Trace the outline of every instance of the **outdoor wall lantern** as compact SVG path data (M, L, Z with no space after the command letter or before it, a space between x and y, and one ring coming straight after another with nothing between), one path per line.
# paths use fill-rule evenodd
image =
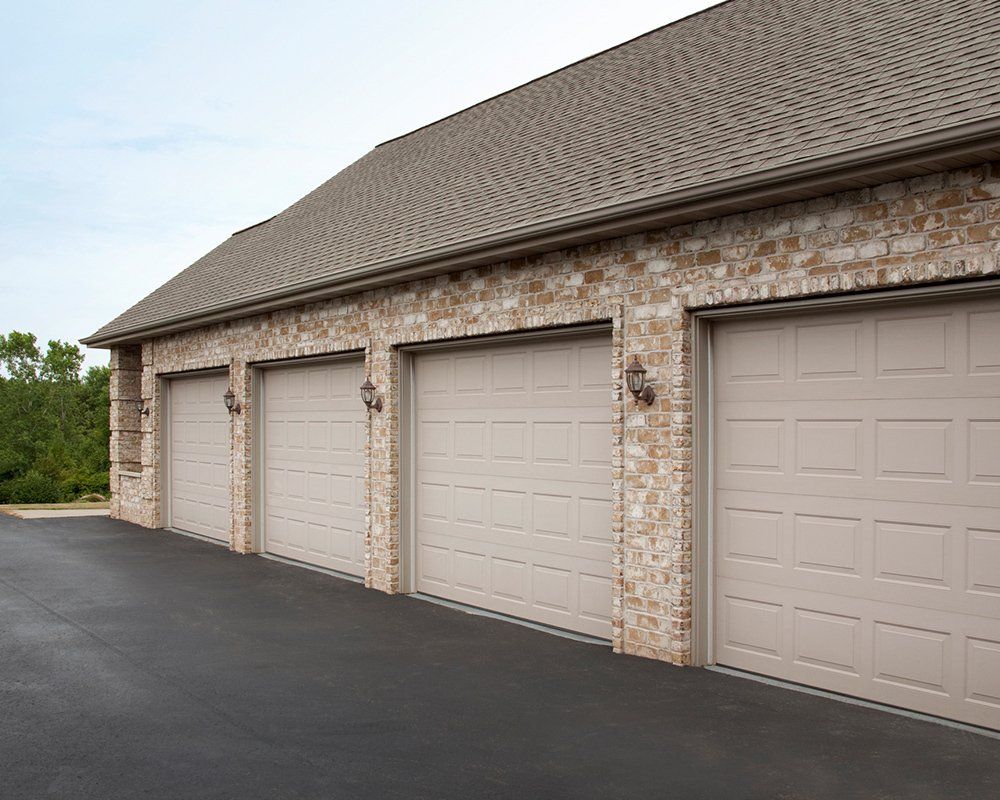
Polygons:
M376 387L371 383L370 378L366 378L365 382L360 386L361 397L367 409L369 410L373 409L378 412L382 411L383 405L382 398L375 398Z
M236 401L236 397L230 387L223 395L223 400L228 412L232 415L233 413L240 414L241 412L241 405Z
M150 412L149 408L145 406L144 400L139 399L135 401L136 403L136 408L138 413L142 416L149 416Z
M646 382L645 377L647 371L638 360L635 356L632 361L625 370L625 374L627 387L635 398L637 402L641 400L648 405L651 405L656 396L654 390Z

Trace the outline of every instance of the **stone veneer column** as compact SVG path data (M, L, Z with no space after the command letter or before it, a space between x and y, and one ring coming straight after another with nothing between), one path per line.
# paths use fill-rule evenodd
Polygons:
M137 482L128 473L141 473L141 461L142 418L136 407L136 403L141 397L141 378L142 374L141 347L136 344L112 348L110 362L110 464L111 514L113 518L133 519L131 509L140 499ZM122 487L122 472L126 473L124 479L127 485Z
M399 410L398 359L394 348L383 340L373 339L366 352L366 364L369 376L377 388L377 394L383 401L382 412L370 411L369 431L366 462L367 466L366 484L370 498L367 515L368 540L366 550L370 562L365 585L391 593L399 592L399 562L400 556L399 527Z
M230 469L231 503L230 546L235 552L248 554L254 551L252 520L253 522L253 454L252 449L253 409L253 370L243 358L231 360L229 375L229 385L241 407L241 414L231 414L231 450Z

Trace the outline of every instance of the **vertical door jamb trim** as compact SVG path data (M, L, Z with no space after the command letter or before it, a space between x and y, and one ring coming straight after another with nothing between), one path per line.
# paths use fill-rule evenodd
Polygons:
M263 421L264 416L263 403L263 372L258 365L247 364L247 368L251 370L251 413L250 428L251 432L250 451L251 517L250 521L251 531L251 552L256 553L266 552L263 534L262 516L264 496L264 476L262 468L265 447Z
M712 478L713 431L712 360L712 323L697 314L692 314L692 362L694 373L692 377L693 438L692 459L693 482L692 559L692 664L698 667L714 663L713 644L713 578L712 539L711 535L713 483Z
M172 528L171 479L171 472L172 454L170 445L172 388L171 383L168 379L161 375L156 377L159 385L159 444L160 462L159 466L160 516L161 528Z
M415 428L413 422L415 414L414 371L414 358L410 351L400 349L398 353L400 382L399 446L404 452L400 459L401 470L400 481L400 593L414 593L416 585L415 497L414 484L416 471Z

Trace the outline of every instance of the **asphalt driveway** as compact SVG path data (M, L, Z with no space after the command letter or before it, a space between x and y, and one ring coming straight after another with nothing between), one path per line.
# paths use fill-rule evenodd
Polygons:
M235 555L211 544L102 518L20 520L0 515L0 797L5 798L552 798L947 798L1000 796L1000 740L702 670L675 668L413 599L367 591L356 584L265 559Z

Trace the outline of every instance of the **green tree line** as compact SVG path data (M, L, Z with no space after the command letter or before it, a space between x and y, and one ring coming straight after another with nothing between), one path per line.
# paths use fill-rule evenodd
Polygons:
M49 341L46 350L42 351L34 334L14 331L7 335L0 335L0 503L50 503L71 501L90 493L109 494L109 367L92 367L82 372L84 356L77 345L56 340Z

